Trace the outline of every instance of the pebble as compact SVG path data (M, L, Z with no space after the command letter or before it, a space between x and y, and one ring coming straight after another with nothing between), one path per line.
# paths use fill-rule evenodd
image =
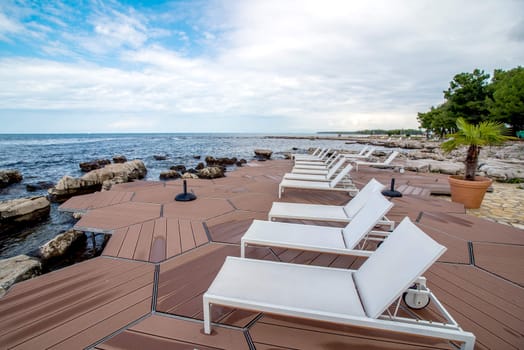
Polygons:
M493 182L492 186L494 191L490 193L486 193L480 209L467 209L467 213L478 217L489 218L496 222L509 225L524 230L524 213L522 209L524 208L524 190L520 188L517 184L510 184Z

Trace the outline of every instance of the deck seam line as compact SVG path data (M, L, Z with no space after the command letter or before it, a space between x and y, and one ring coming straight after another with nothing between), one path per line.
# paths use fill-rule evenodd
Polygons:
M141 322L145 319L153 315L151 314L153 313L146 313L148 314L142 316L117 330L109 334L88 346L83 349L86 350L90 350L112 338L132 327Z
M204 221L202 221L202 225L204 229L206 235L208 239L208 242L212 242L213 240L210 233L209 229L206 222Z
M467 242L468 246L469 256L470 260L470 264L474 266L476 266L475 261L473 245L473 242L471 241L469 241Z
M160 264L158 263L156 264L155 265L154 277L153 286L153 291L151 307L151 313L155 313L156 312L158 296L159 272L160 274Z
M201 324L203 328L203 320L198 319L187 316L184 316L173 314L168 313L160 311L156 311L152 314L155 315L176 319L178 320L192 322ZM213 325L228 329L242 332L247 331L247 326L245 327L241 327L235 326L219 323L212 322Z

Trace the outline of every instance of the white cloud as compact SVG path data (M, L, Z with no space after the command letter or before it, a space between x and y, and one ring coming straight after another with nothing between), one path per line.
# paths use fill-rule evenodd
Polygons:
M260 127L262 119L268 130L312 130L417 127L416 113L438 103L454 74L479 67L491 73L494 68L509 69L521 64L524 50L518 28L522 28L521 2L508 0L495 2L461 1L307 1L265 1L211 1L202 12L202 18L194 27L199 39L178 28L170 30L157 28L146 15L130 9L100 8L90 19L94 32L66 35L66 44L73 41L95 53L108 53L121 64L108 69L103 62L89 64L89 55L70 64L41 59L0 58L0 109L69 110L104 114L133 116L107 124L112 128L152 128L161 124L141 123L152 115L177 121L182 125L207 131L216 129ZM155 39L172 35L191 45L201 39L210 46L203 46L198 55L163 45ZM61 42L47 41L41 48L51 54L77 57L78 53Z

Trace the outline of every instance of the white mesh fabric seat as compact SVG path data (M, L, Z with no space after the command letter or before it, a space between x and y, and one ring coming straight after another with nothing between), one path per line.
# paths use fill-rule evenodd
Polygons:
M341 191L353 193L357 193L358 189L350 183L343 187L337 187L348 174L352 170L352 166L347 166L332 180L329 182L307 181L283 179L279 185L278 194L280 199L285 188L307 189L314 190L324 190Z
M358 171L359 164L360 165L381 166L389 166L392 161L399 155L399 152L397 151L393 151L388 157L387 159L382 162L376 162L356 161L354 163L356 166L356 170Z
M296 157L318 157L318 155L324 150L320 148L316 148L311 154L305 154L297 153L291 154L291 158L294 159L296 159Z
M295 162L306 161L324 161L330 156L328 156L331 150L332 149L324 149L317 155L298 155L294 157Z
M401 234L392 233L388 239L365 261L359 270L348 270L314 266L228 257L209 288L203 295L204 333L211 334L211 305L219 305L295 317L317 320L387 331L453 340L463 343L462 349L472 350L475 342L474 334L463 331L452 318L449 324L445 325L423 321L414 321L394 315L383 317L385 310L397 299L443 254L446 249L425 234L406 218L397 228L408 226ZM441 305L433 294L429 292L433 301Z
M254 245L285 248L337 254L368 256L371 252L356 248L366 235L377 235L382 239L387 236L388 232L371 231L379 221L394 205L378 192L372 192L369 199L350 222L344 228L266 221L254 220L251 225L241 239L241 256L245 257L245 247Z
M344 163L346 163L346 159L340 158L334 166L330 168L327 174L323 175L314 174L298 173L292 173L294 172L284 174L284 179L296 180L313 181L327 182L331 181L337 171L341 168ZM351 166L349 163L347 166Z
M370 157L376 149L375 147L369 147L365 153L353 154L345 154L345 157L348 159L366 159Z
M348 222L352 220L365 203L371 200L370 194L374 192L381 192L385 186L373 178L350 200L343 206L298 203L274 202L268 214L268 220L281 219L297 219L321 221L342 222ZM385 216L378 222L381 225L388 225L392 231L396 223Z

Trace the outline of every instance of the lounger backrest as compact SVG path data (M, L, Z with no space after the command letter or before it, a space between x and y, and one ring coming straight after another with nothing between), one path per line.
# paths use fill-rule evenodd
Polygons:
M377 318L405 291L446 251L445 247L436 242L416 226L406 217L389 236L383 243L364 263L353 275L355 284L365 311L369 317Z
M364 156L364 158L369 158L375 150L376 149L375 147L371 147Z
M323 151L325 152L322 152L319 156L319 157L321 160L326 158L331 150L331 149L328 148Z
M382 218L391 208L394 204L389 201L379 192L373 192L368 196L368 200L362 208L357 214L342 231L345 245L347 249L354 249L357 245L364 237L368 233L372 230Z
M346 160L344 159L339 159L337 163L332 167L331 167L326 176L326 179L330 179L340 167L344 164Z
M370 199L371 193L376 192L380 192L386 187L375 179L373 177L357 194L354 198L349 201L343 208L344 211L349 218L353 218L358 212Z
M370 146L368 145L367 145L363 147L357 155L361 156L362 155L368 150Z
M393 151L395 152L392 152L388 158L383 162L383 164L388 165L396 158L399 153L398 151Z
M349 173L352 169L353 168L351 164L347 164L345 168L330 182L330 187L333 188L347 175L349 174Z
M320 148L316 148L314 151L313 153L312 151L312 155L315 156L321 152L322 152L322 149Z
M337 160L339 160L342 156L342 154L338 153L334 153L331 158L326 161L326 168L331 168Z

